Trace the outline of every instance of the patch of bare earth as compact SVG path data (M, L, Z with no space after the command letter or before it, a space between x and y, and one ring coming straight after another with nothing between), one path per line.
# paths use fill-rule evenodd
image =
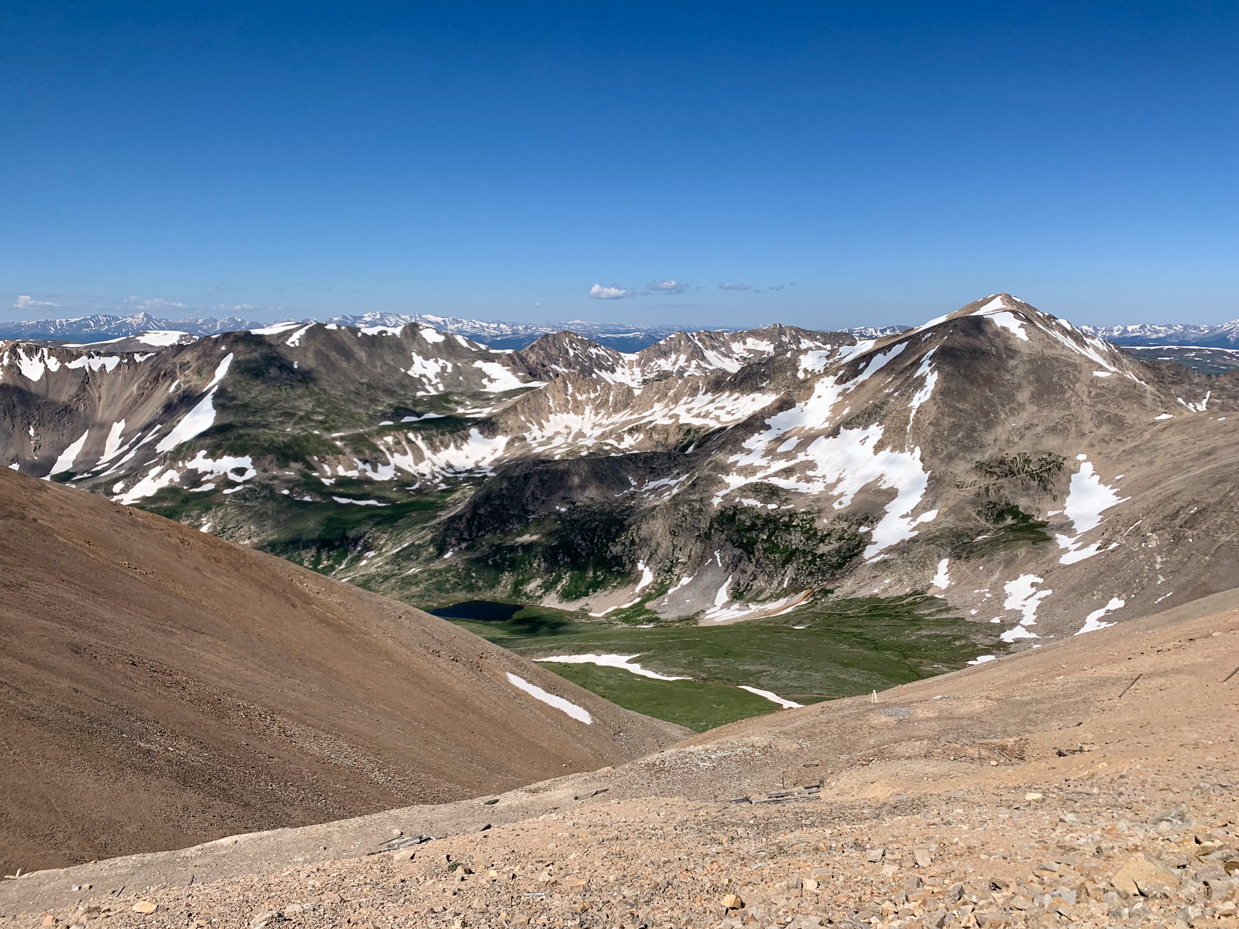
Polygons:
M23 876L0 887L1 926L155 927L484 926L678 927L931 926L1233 926L1239 897L1239 766L1234 723L1239 694L1239 595L1223 594L1175 610L866 698L839 701L739 723L619 767L538 784L483 801L396 810L358 820L240 838L238 842Z

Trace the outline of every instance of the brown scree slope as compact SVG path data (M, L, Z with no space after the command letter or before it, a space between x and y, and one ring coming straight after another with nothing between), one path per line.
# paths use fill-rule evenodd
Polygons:
M417 803L450 801L623 761L656 750L687 734L687 730L630 713L438 618L164 519L4 470L0 476L0 862L6 872L184 846L238 832L319 822ZM587 726L509 684L507 671L569 699L593 715Z
M735 724L613 769L577 774L508 792L492 806L476 800L395 810L348 821L239 837L207 846L28 875L0 885L0 926L78 925L116 929L193 926L319 929L343 924L442 929L489 926L814 927L826 924L908 929L987 926L1206 927L1236 926L1239 896L1239 750L1233 724L1239 701L1239 592L1230 591L1159 614L876 695L831 702ZM446 837L416 848L366 856L400 833ZM761 802L785 785L794 798ZM757 802L727 802L740 794Z

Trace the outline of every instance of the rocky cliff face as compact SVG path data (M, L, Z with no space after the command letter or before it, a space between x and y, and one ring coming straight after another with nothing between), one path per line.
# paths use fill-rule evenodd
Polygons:
M638 620L692 616L703 622L730 622L792 608L810 596L934 593L973 619L999 624L1008 643L1076 632L1234 585L1235 548L1227 528L1238 505L1229 478L1239 381L1140 360L1008 295L998 294L910 330L870 339L777 326L742 333L681 333L629 355L566 332L545 336L521 352L501 352L419 325L360 328L291 324L135 351L9 343L0 348L0 454L9 465L140 505L388 593L427 604L480 595L536 601Z

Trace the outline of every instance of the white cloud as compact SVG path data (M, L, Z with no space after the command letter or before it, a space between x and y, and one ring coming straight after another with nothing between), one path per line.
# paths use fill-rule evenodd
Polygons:
M142 311L161 310L170 308L183 309L187 305L183 303L170 301L162 298L151 298L147 299L131 296L124 301L125 309Z
M594 299L607 300L621 299L637 295L632 289L627 289L614 285L605 287L599 284L594 284L589 291L589 296Z
M752 289L749 284L741 283L736 283L732 284L724 283L720 283L717 289L729 291L747 291Z
M682 282L670 279L660 282L647 285L647 291L651 293L664 293L681 294L686 291L686 285Z
M535 302L534 307L537 308L541 308L542 304L541 302Z
M19 295L13 307L20 309L25 309L39 307L58 307L61 305L55 302L34 300L30 295Z

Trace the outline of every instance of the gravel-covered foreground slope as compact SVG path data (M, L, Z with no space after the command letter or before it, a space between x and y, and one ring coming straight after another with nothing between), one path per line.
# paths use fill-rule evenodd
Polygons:
M319 822L414 803L454 800L630 759L681 738L688 731L623 710L529 662L433 616L142 511L10 472L0 472L0 864L7 873L140 851L173 848L242 831Z
M711 927L1234 926L1239 895L1239 823L1233 719L1239 703L1239 596L1222 594L1154 616L869 697L838 701L738 723L616 768L543 782L485 800L402 809L360 819L248 836L196 848L21 876L0 886L4 926L164 927L483 926Z
M687 619L710 625L770 616L822 598L932 595L1017 647L1142 615L1234 586L1236 498L1231 466L1239 443L1239 373L1210 377L1176 365L1147 362L1008 295L998 293L910 330L867 338L777 326L746 332L677 333L628 355L569 332L547 335L521 351L500 352L420 324L361 327L289 324L145 348L0 345L0 455L10 466L134 504L407 602L433 607L475 598L537 604L633 625Z

